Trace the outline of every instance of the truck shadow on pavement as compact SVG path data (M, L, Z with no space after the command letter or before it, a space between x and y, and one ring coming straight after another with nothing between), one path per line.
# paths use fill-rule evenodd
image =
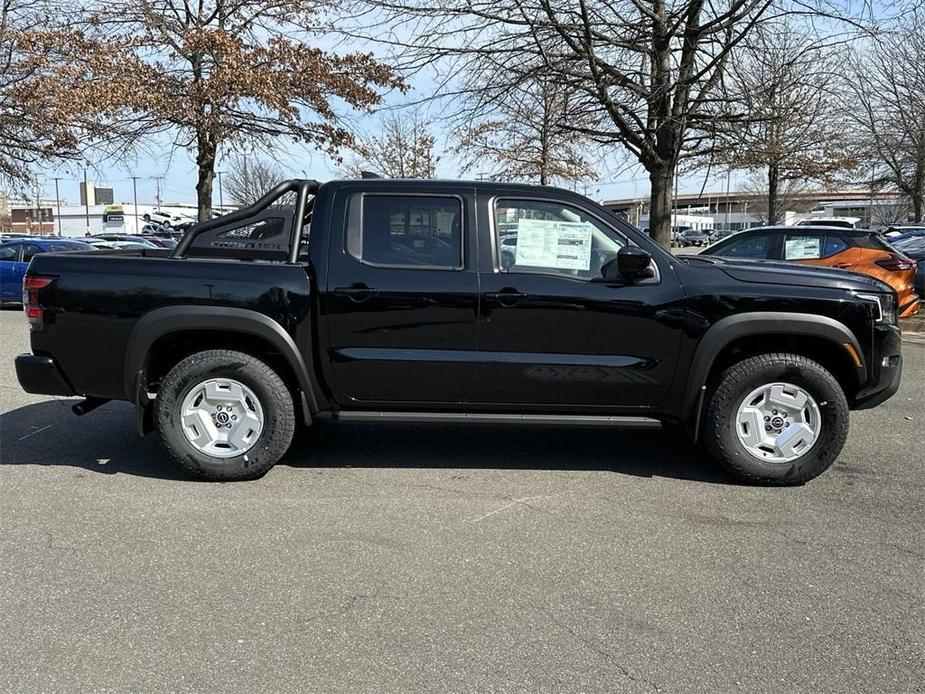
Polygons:
M297 469L350 467L354 468L515 469L597 470L644 477L665 477L720 484L738 484L697 450L657 429L623 430L598 427L547 427L531 425L348 423L320 422L297 432L292 448L279 465ZM39 402L0 414L0 466L28 465L67 466L103 474L125 474L169 480L191 480L190 476L176 464L162 448L156 434L141 438L135 431L133 410L127 403L110 403L79 419L69 409L76 400L58 399Z

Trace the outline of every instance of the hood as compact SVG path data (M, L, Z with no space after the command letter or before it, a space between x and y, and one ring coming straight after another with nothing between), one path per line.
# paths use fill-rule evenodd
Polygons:
M869 276L841 269L802 265L780 261L739 259L723 257L698 255L689 257L712 263L733 279L744 282L796 286L806 286L858 291L893 292L888 284Z

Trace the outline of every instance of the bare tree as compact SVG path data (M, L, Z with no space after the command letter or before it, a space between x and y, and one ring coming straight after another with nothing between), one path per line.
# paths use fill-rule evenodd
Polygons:
M477 79L467 87L468 100L460 115L466 124L459 128L457 152L463 156L463 170L489 174L493 178L520 181L537 182L543 185L554 183L572 183L597 179L597 174L586 154L587 137L575 130L576 119L582 117L580 104L573 98L570 90L554 80L538 75L530 75L519 83L498 88L503 82L490 70L476 69Z
M906 200L886 201L871 205L871 228L883 228L898 224L903 224L908 222L912 207L910 201Z
M786 212L805 213L811 211L816 204L810 194L814 192L813 186L798 178L788 178L779 181L778 186L773 196L769 192L769 178L764 171L753 171L741 185L741 190L749 199L748 212L763 224L776 224L782 222Z
M387 113L379 121L376 134L357 138L353 148L356 155L342 168L342 174L349 177L359 177L363 171L369 171L390 178L435 178L439 157L434 152L435 140L428 123L420 111L414 109Z
M227 177L227 188L230 198L239 205L248 205L254 203L270 189L284 180L285 175L281 168L274 162L244 155L235 155L230 159L229 170Z
M852 99L846 108L859 136L856 145L874 164L873 184L894 187L909 197L915 222L925 221L925 12L920 8L905 16L878 41L859 51L854 62Z
M365 110L379 103L381 90L404 87L396 73L367 53L336 54L316 48L313 41L324 32L326 11L332 7L321 0L203 0L194 4L184 0L80 0L76 18L99 47L71 65L71 72L85 76L84 92L96 99L103 114L133 119L136 139L170 132L176 145L194 151L198 171L197 194L200 220L210 218L214 169L220 147L242 143L267 143L278 138L305 143L333 155L351 140L348 125L337 106Z
M724 90L724 103L737 103L749 118L726 120L718 118L714 126L714 140L708 147L710 160L729 168L745 170L764 179L752 188L763 190L766 199L762 205L764 222L775 225L794 201L794 193L805 190L810 182L823 185L833 184L839 176L856 167L858 162L853 150L848 146L845 119L839 108L839 96L843 83L838 66L845 60L838 50L786 23L769 23L758 28L732 53Z
M651 185L651 233L661 244L668 246L671 221L671 194L678 162L686 148L702 154L716 118L744 117L733 108L717 113L715 103L726 72L729 54L761 21L782 13L784 0L731 0L721 3L687 0L478 0L364 0L377 6L376 18L385 13L403 31L411 34L419 67L446 56L461 69L487 55L506 71L514 85L539 65L546 76L571 90L584 112L571 129L601 144L620 144L646 169ZM801 11L809 13L812 0L799 3Z

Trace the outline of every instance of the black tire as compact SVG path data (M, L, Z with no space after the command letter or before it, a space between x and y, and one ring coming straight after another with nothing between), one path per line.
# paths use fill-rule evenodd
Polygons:
M833 464L845 444L849 427L849 408L844 392L830 372L816 362L799 355L780 353L772 353L747 358L729 367L721 376L709 400L705 415L704 430L704 443L710 455L735 477L746 482L780 485L801 484L818 476ZM773 382L785 382L801 387L811 394L819 407L821 430L815 444L803 455L790 462L766 462L748 452L737 436L734 423L737 410L743 399L756 388Z
M150 221L151 217L150 218L150 214L146 213L143 216L143 220L146 221Z
M253 479L263 475L285 454L291 443L295 427L295 416L292 396L280 376L265 363L248 354L227 350L210 350L193 354L180 362L169 372L160 385L155 403L154 417L155 425L166 448L179 464L201 480L228 481ZM263 430L253 446L241 455L229 458L214 457L195 449L183 432L180 417L182 404L188 393L196 386L209 379L221 377L231 378L247 386L259 400L264 414Z

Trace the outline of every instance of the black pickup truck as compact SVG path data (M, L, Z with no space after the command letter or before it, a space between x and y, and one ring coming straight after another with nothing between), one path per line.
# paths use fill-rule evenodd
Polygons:
M847 438L849 410L873 407L896 393L902 371L894 291L875 279L837 270L704 256L674 256L606 209L577 194L553 188L498 183L361 179L322 183L304 180L284 182L251 207L192 227L176 248L74 255L45 254L34 257L24 282L24 308L31 325L31 353L16 358L18 379L27 392L86 397L73 408L80 415L112 399L132 402L142 434L157 429L168 451L186 468L205 479L232 480L259 477L286 453L296 428L321 418L602 425L656 422L699 442L734 475L749 481L784 484L808 481L832 465Z

